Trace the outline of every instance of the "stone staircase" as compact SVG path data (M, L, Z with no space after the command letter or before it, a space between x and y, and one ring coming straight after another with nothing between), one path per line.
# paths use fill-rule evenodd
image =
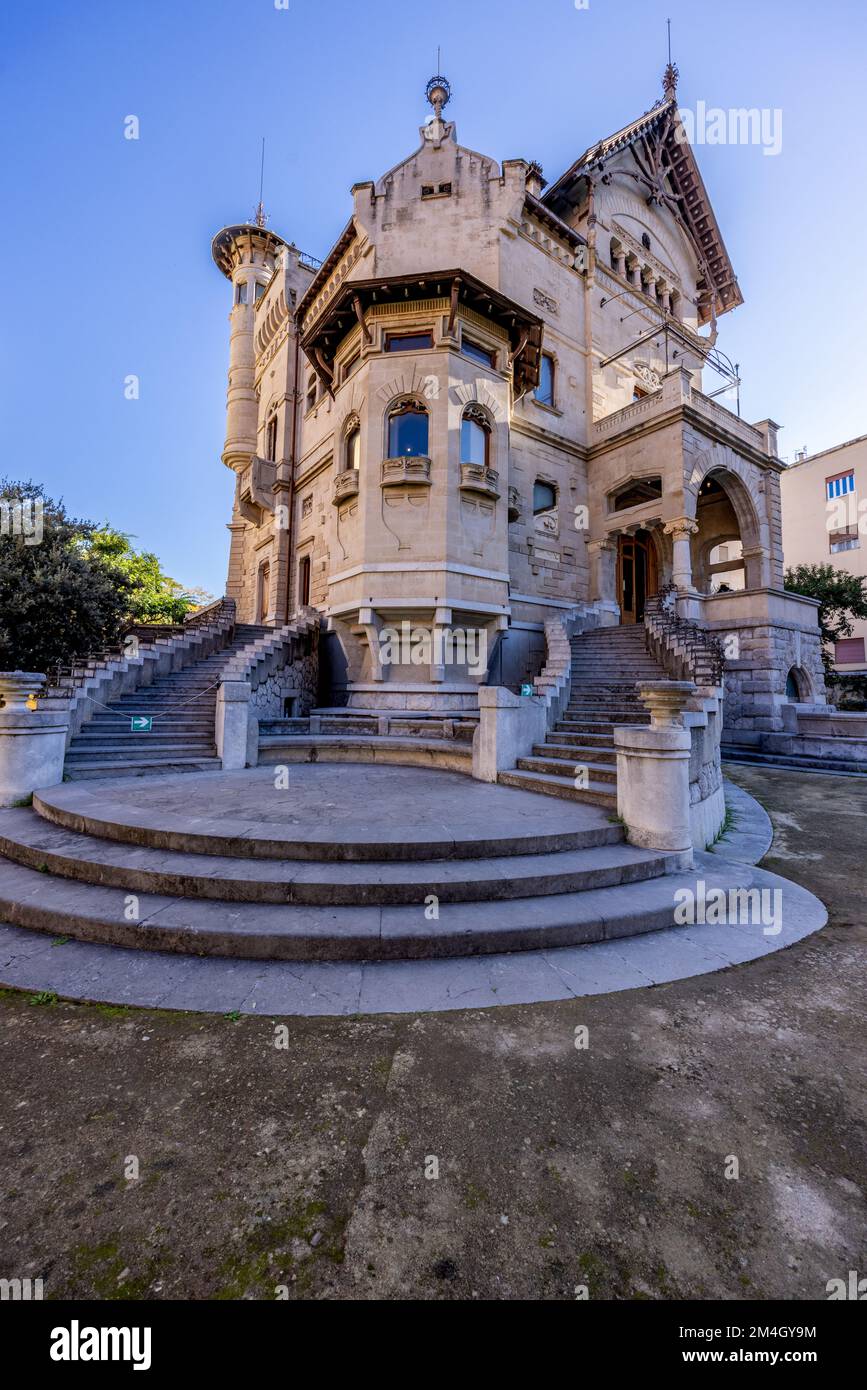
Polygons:
M566 712L549 733L544 743L534 747L531 756L519 758L515 770L499 773L501 784L616 809L616 757L613 734L614 725L650 723L650 716L637 694L637 682L669 679L664 669L646 650L643 625L594 629L572 638L572 680L570 700Z
M215 744L215 722L217 687L222 672L231 662L273 634L275 629L257 625L237 624L228 645L186 668L157 678L151 684L118 699L96 713L71 740L65 758L65 775L68 780L135 776L220 769L221 764ZM153 718L153 726L150 732L132 732L130 719L137 714Z

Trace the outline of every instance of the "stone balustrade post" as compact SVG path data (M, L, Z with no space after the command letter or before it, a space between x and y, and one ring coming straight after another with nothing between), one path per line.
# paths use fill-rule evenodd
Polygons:
M218 754L221 758L223 770L238 770L248 766L250 753L251 685L248 681L224 680L219 688L217 696L215 735Z
M637 846L691 855L693 845L690 806L690 758L692 736L684 721L684 713L697 691L693 682L658 681L638 684L639 696L651 713L651 725L615 726L614 740L617 757L618 814L625 824L628 842Z
M0 673L0 805L8 806L29 796L35 791L62 783L64 761L69 721L69 708L65 701L52 701L50 705L32 708L32 697L46 684L45 674L17 671Z
M535 744L544 742L547 732L547 705L545 699L537 696L518 696L502 686L481 686L478 693L480 713L479 726L474 734L472 773L474 778L496 783L499 772L514 769L517 759L526 755Z

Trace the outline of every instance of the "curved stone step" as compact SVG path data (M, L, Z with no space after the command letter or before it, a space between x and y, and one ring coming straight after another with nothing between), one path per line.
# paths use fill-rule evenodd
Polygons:
M574 785L574 780L567 777L518 769L520 770L501 772L498 776L498 783L506 786L556 797L560 799L604 807L616 810L617 802L616 792L610 784L591 781L587 788L579 790Z
M419 804L412 800L413 768L394 768L400 779L395 791L381 779L392 769L377 769L380 783L389 789L365 805L351 801L333 810L329 821L295 808L291 790L277 790L272 769L264 768L199 778L188 794L183 776L148 797L134 785L125 788L122 781L82 784L73 782L34 793L33 808L44 819L65 828L107 839L150 848L237 858L334 861L395 861L487 858L593 848L623 841L623 829L593 806L575 806L567 813L537 798L517 798L503 791L493 797L494 786L447 772L428 772L424 778L424 800ZM299 768L303 785L327 786L322 796L330 798L344 774L336 767ZM474 822L454 811L454 781L460 782L461 800L468 806L485 807Z
M120 889L74 883L8 863L0 864L0 920L58 937L195 956L223 956L265 960L389 960L466 956L582 944L658 930L674 925L675 889L684 876L680 874L579 893L499 902L440 904L438 920L429 920L422 905L387 907L330 907L193 901L151 894L131 896Z
M583 891L656 877L680 866L680 859L618 843L592 848L533 855L435 861L329 862L238 859L169 852L129 846L53 826L28 810L0 811L0 852L10 860L28 868L84 883L123 888L132 892L237 902L294 903L329 906L423 904L432 893L442 902L494 901Z

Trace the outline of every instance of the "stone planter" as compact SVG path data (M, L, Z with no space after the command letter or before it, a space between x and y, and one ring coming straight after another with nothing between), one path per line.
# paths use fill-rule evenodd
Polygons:
M31 709L28 702L44 685L47 678L42 674L17 671L0 673L0 805L11 805L30 796L34 791L59 784L62 780L69 716L68 706L58 709Z

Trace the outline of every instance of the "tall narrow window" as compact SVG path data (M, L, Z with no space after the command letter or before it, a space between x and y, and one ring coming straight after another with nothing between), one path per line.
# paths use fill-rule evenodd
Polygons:
M235 290L235 304L247 304L247 285L245 281L240 281L236 283Z
M359 425L355 424L349 431L346 437L345 450L345 470L360 470L360 442L361 434Z
M313 373L308 380L306 399L306 410L312 410L316 403L317 379Z
M255 289L255 301L257 302L265 295L265 285L260 282L256 282Z
M298 607L303 607L308 605L310 601L310 584L311 562L309 556L304 556L299 560L298 573Z
M392 408L389 414L388 425L388 458L411 457L429 457L429 418L427 412L418 402L410 400Z
M545 352L541 357L539 383L534 393L536 399L539 403L554 408L555 365L553 357Z
M463 417L461 425L461 463L487 466L489 461L490 427L482 411L477 408L469 407Z
M276 461L277 455L277 444L278 418L276 412L267 423L266 434L265 458L270 461Z

